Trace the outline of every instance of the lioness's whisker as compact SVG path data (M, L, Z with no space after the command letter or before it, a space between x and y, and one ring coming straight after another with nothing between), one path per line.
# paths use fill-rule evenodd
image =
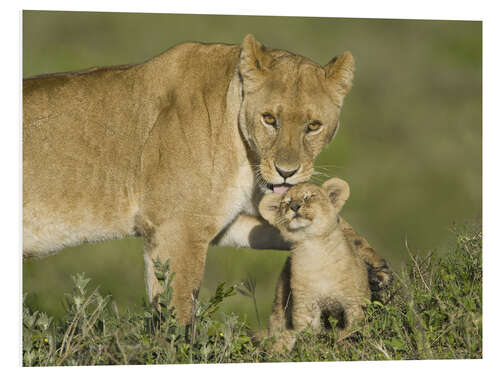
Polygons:
M320 171L317 171L313 172L313 174L325 176L331 178L332 176L326 173Z
M344 168L344 166L332 165L316 165L313 167L322 169L339 168Z

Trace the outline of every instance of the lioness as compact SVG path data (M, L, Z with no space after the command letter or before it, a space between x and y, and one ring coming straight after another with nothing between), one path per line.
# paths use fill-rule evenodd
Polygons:
M239 247L289 249L278 232L259 217L256 206L263 193L282 190L310 178L313 171L313 160L335 135L343 99L351 87L354 65L353 57L348 51L323 67L305 58L286 51L266 48L249 34L240 45L188 43L181 44L142 64L47 75L26 79L23 83L23 257L34 257L47 255L64 247L81 243L130 236L143 236L147 296L154 303L160 287L153 271L153 259L171 260L171 268L175 273L173 302L181 322L187 322L190 317L192 294L199 289L209 243ZM365 260L374 267L378 280L385 284L391 273L376 253L371 251Z
M259 212L271 224L279 229L284 239L290 242L292 250L278 281L273 309L269 322L269 334L278 338L274 348L278 350L284 345L289 351L294 346L296 335L310 325L316 330L329 323L328 319L331 315L341 323L340 338L348 334L353 325L364 317L362 307L370 297L370 291L367 270L364 263L349 243L341 227L338 215L350 193L348 183L338 178L331 178L320 187L309 183L299 184L291 188L283 195L273 193L265 196L259 204Z

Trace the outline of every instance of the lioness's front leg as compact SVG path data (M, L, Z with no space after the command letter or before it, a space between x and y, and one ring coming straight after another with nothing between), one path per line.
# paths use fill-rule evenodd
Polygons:
M343 219L341 217L339 224L343 231L345 237L368 267L370 287L372 291L377 291L388 287L391 285L393 278L392 272L384 259L375 251L364 237L355 232L351 225Z
M142 225L141 231L144 240L145 278L149 302L156 306L158 302L158 296L162 291L161 286L156 278L153 263L157 259L164 263L170 258L170 271L175 273L172 283L173 293L172 305L175 306L175 312L181 324L186 324L190 322L193 297L198 291L202 280L205 263L208 241L200 237L199 230L190 230L189 226L186 226L184 221L179 219L179 222L170 222L155 226L147 223Z
M262 218L244 214L240 214L231 224L212 241L212 245L223 246L230 246L240 248L265 249L286 250L290 250L290 245L282 238L278 229L270 225Z

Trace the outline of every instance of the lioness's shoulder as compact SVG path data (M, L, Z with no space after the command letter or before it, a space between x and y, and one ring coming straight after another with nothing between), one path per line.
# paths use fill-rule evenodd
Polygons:
M226 65L236 66L241 48L239 45L234 45L217 43L186 42L174 46L155 57L150 60L152 64L159 63L163 65L167 64L176 69L193 69L209 70L216 66L220 67Z

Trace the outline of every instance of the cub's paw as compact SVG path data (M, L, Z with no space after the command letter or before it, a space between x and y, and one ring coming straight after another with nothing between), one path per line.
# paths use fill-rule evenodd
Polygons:
M278 336L270 336L268 341L265 342L267 350L271 353L274 354L286 353L291 351L295 345L296 339L294 332L288 330L283 332Z
M382 265L378 267L373 267L367 263L370 287L371 291L376 292L385 289L389 288L392 284L393 280L393 276L392 272L384 260Z

